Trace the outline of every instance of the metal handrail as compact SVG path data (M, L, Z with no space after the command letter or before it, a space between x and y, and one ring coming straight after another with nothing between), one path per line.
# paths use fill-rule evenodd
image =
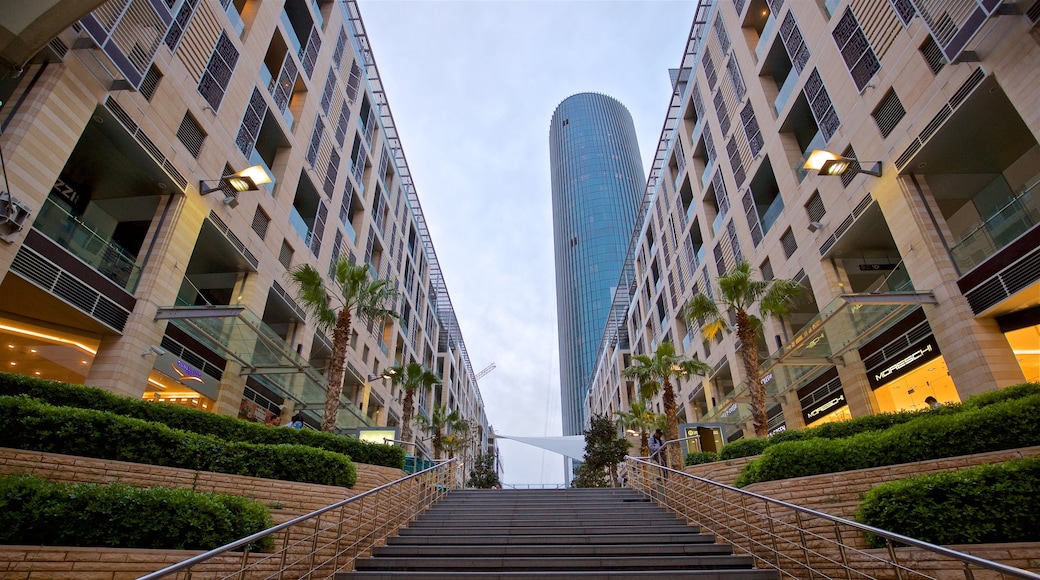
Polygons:
M1040 580L1040 575L983 558L769 497L649 462L644 459L628 456L622 466L622 477L628 487L635 488L689 521L702 526L749 555L760 565L774 569L784 577L793 578L835 577L835 573L847 578L892 579L901 580L907 577L937 578L951 570L961 569L968 580L975 578L972 567L1012 578ZM940 558L898 558L897 551L907 547L927 551ZM885 549L866 547L866 535L873 535L885 540ZM943 567L943 560L956 562L957 568Z
M289 548L300 546L299 542L290 543L289 532L301 524L314 521L311 552L304 555L311 558L308 572L296 577L318 578L314 574L315 570L328 564L330 560L334 561L332 573L327 576L331 578L335 573L351 569L355 560L361 556L377 542L393 534L403 525L413 520L453 487L454 479L450 465L453 459L372 489L193 557L138 578L138 580L153 580L166 577L184 571L187 579L191 577L192 569L217 557L241 549L241 567L220 578L245 578L247 570L259 568L259 563L265 563L280 555L280 564L277 570L264 569L261 575L251 574L248 578L282 578L287 568L301 561L300 558L286 565ZM366 534L362 528L374 522L362 518L363 510L359 507L356 526L344 529L344 508L354 504L363 505L367 499L373 499L387 520L380 524L380 513L374 514L377 527ZM277 539L280 532L285 532L281 547L272 553L254 554L258 561L250 562L249 545L272 535ZM401 487L409 483L426 484L413 499L419 500L402 506L399 500ZM321 516L340 509L340 516L328 527L320 528ZM347 551L353 551L353 555L341 566L338 558ZM345 548L340 545L345 537L354 537L354 542ZM316 562L317 552L326 551L324 562ZM319 547L318 540L323 533L325 543ZM329 557L328 549L331 544L336 546ZM363 539L369 543L363 548L359 544ZM398 512L392 518L391 511Z

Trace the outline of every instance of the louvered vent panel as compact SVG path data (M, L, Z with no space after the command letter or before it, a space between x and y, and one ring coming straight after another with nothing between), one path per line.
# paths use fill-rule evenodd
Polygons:
M151 101L156 91L162 76L154 65L149 68L146 74L139 89L139 91L146 100Z
M266 237L271 219L265 214L261 207L258 206L254 215L252 222L252 229L260 238L262 240Z
M930 35L920 47L920 51L933 75L937 75L946 65L946 61L941 49Z
M189 113L186 113L178 129L176 136L192 155L193 157L198 158L206 138L206 135L201 126L193 119Z
M981 68L976 68L954 94L949 101L951 107L955 109L964 101L985 78L986 74Z
M899 122L905 115L906 111L894 90L891 88L871 114L882 136L887 137L892 133Z
M187 180L183 176L172 164L168 159L163 162L163 167L169 176L184 190L187 186Z
M121 332L129 315L128 311L44 258L28 247L24 245L16 255L10 268L29 281L50 292L64 301L78 308L117 331Z
M825 207L819 192L814 192L805 207L806 212L810 221L820 222L826 213Z
M890 0L853 0L851 5L868 40L878 59L882 61L897 37L905 30L899 15L893 10Z
M921 143L919 139L915 138L905 151L897 158L895 163L898 168L902 169L916 153L921 148Z
M945 103L940 110L932 120L925 127L920 134L920 138L922 142L927 141L930 137L952 114L951 108Z
M221 22L224 16L218 17L210 7L210 2L201 1L176 52L176 56L183 65L196 85L201 79L214 47L223 28Z
M1038 0L1030 6L1026 12L1026 17L1033 25L1037 25L1040 21L1040 0Z

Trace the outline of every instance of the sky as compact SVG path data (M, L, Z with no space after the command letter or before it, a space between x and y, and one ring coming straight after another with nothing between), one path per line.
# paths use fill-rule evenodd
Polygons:
M495 362L496 368L478 382L488 417L496 433L519 436L550 436L562 434L549 153L549 122L556 105L575 93L596 92L612 96L626 106L634 120L645 171L649 171L670 100L671 88L668 70L680 64L697 4L688 0L359 0L358 4L456 316L475 372ZM498 439L505 485L562 483L565 477L562 456L517 442Z

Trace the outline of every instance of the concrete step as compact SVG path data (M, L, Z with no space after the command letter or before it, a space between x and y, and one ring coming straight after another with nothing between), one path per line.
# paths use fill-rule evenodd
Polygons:
M578 556L562 558L552 557L457 557L453 559L421 557L395 558L361 558L356 563L356 570L390 570L491 571L552 571L563 572L573 570L642 570L683 569L690 570L751 568L752 560L749 556L719 555L705 555L696 557L678 556L600 556L586 557Z
M525 535L521 534L505 536L453 535L439 533L435 535L429 534L400 535L389 540L392 545L470 546L495 545L578 545L603 544L614 545L629 544L637 539L631 534L625 533L592 535L549 535L541 534ZM654 544L715 543L716 537L712 534L692 533L666 534L654 534L653 538Z
M627 534L634 536L662 533L671 534L682 533L699 534L699 528L679 523L666 526L648 526L640 524L624 525L584 525L562 526L548 525L541 527L528 526L524 527L513 527L507 524L497 526L492 524L483 526L430 526L414 523L400 530L400 535L432 534L445 533L455 535L482 535L486 536L509 535L529 535L533 533L544 535L570 535Z
M752 570L665 570L643 571L579 571L557 572L526 571L492 572L448 571L358 571L335 575L336 580L447 580L451 579L472 580L656 580L779 580L779 575L771 570Z
M616 544L568 544L470 545L399 545L395 542L389 545L374 548L374 557L391 557L395 558L414 557L443 558L472 557L524 557L537 556L545 558L559 558L575 556L639 556L654 555L665 556L688 555L732 555L732 549L729 545L709 543L656 543L652 544L640 543Z
M622 518L615 514L570 514L564 513L555 515L503 514L490 514L481 517L469 515L463 516L457 516L436 514L428 515L416 521L414 525L430 525L434 526L451 525L475 525L507 522L513 525L536 525L541 526L587 524L600 524L617 522L636 523L646 525L665 525L681 523L678 519L667 514L633 514L626 518Z

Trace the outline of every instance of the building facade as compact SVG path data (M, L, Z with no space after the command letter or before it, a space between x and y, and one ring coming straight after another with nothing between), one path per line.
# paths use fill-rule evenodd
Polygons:
M567 98L556 108L550 123L550 152L563 428L563 435L580 435L584 430L586 417L584 401L595 360L635 221L636 212L645 182L634 125L631 116L622 104L611 97L594 93L580 93Z
M701 3L693 25L647 189L631 255L631 290L617 309L619 322L604 335L587 405L593 413L625 409L638 391L619 375L633 353L651 353L663 340L675 343L683 354L710 363L711 374L679 380L680 421L713 427L729 439L752 434L740 348L732 334L707 343L696 325L679 317L680 308L695 294L715 295L718 277L743 260L756 269L758 279L793 279L804 285L806 297L787 318L766 320L759 345L771 432L872 413L923 408L929 396L946 403L1028 380L1040 380L1040 76L1040 2L971 0L729 0ZM836 177L803 168L813 150L825 150L851 161L853 170ZM701 435L702 448L713 451L719 442Z
M320 425L331 339L317 329L297 302L288 271L304 263L325 271L341 255L369 265L373 277L390 280L399 291L398 319L354 320L337 428L348 435L360 427L399 425L402 398L382 375L386 367L418 361L442 377L442 386L417 395L417 412L429 413L435 403L457 410L478 427L475 448L486 448L490 429L479 391L356 3L321 0L167 0L107 1L57 35L41 52L0 79L4 191L0 198L0 358L6 371L101 387L120 394L263 421L303 411L308 425ZM249 166L260 166L274 181L240 193L227 177Z

